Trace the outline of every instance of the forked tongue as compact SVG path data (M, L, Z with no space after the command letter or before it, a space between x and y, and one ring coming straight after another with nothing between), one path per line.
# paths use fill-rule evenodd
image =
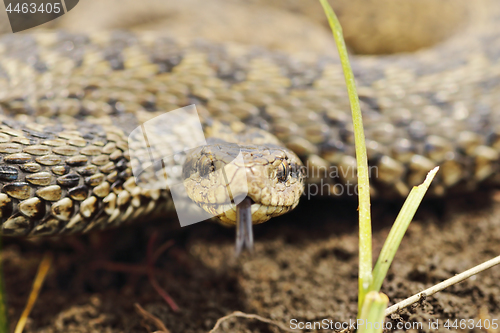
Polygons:
M247 249L249 252L253 252L253 228L251 210L251 206L252 202L251 199L247 197L242 202L237 205L236 238L236 256L240 255L243 249Z

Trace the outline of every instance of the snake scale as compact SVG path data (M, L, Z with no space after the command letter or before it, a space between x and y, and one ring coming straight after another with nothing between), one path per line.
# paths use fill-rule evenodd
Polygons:
M209 146L217 152L206 155L199 150L181 162L184 176L193 182L189 195L201 207L220 218L224 224L235 225L239 219L260 223L291 210L297 205L302 194L345 195L342 191L356 182L353 139L348 100L341 68L336 60L320 56L313 60L299 60L290 55L262 49L201 41L186 43L153 33L133 33L121 31L91 34L74 34L59 31L31 34L0 36L0 204L1 234L8 236L37 236L87 232L163 214L173 209L168 189L149 189L138 186L132 172L127 136L137 126L164 113L191 104L196 104ZM412 186L420 183L428 171L438 165L442 168L431 190L434 195L444 195L453 191L469 191L500 182L500 17L492 15L488 29L474 29L430 49L408 54L356 57L352 59L364 118L374 195L387 198L406 195ZM214 164L231 160L233 144L238 144L246 162L229 178L237 183L240 171L247 176L249 192L243 213L234 208L224 212L217 208L219 202L209 177Z

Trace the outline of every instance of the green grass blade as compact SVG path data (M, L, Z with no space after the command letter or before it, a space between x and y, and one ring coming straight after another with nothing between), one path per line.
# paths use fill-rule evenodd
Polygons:
M385 294L373 291L370 291L366 296L365 301L363 305L362 310L356 325L358 333L380 333L383 331L385 316L385 311L387 307L389 300Z
M354 127L354 133L358 175L359 211L359 281L358 314L361 310L362 304L372 282L372 238L370 208L370 196L369 185L368 164L364 132L361 112L353 73L349 61L347 51L343 37L341 26L334 12L326 0L320 0L330 25L338 50L348 92L351 108Z
M7 312L5 296L5 292L3 274L3 266L2 257L0 256L0 333L8 333L8 327ZM2 238L0 235L0 255L1 255L2 248L1 245Z
M423 184L415 187L411 191L395 221L384 244L373 271L373 281L370 290L379 291L398 248L407 229L426 192L439 169L439 166L429 172Z

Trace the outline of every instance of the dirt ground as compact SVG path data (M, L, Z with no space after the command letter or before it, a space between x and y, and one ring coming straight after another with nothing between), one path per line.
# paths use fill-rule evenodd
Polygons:
M153 332L159 330L151 321L144 320L134 309L134 302L159 318L172 333L208 332L219 318L236 310L260 315L289 326L292 319L302 322L320 321L326 319L336 322L345 322L355 318L357 305L357 215L355 202L324 199L305 202L297 211L257 227L255 253L234 259L234 231L211 223L201 223L180 229L174 221L158 221L75 238L67 242L44 242L38 244L6 239L3 253L10 322L13 328L23 309L38 265L45 251L54 253L54 263L27 325L26 332ZM500 192L429 202L422 206L408 231L381 290L389 296L391 304L500 254ZM444 326L446 319L500 318L500 267L495 267L468 280L443 291L392 317L389 321L395 328L397 323L422 323L424 332L449 332ZM157 280L179 305L181 311L174 313L151 285L146 275L139 273L110 272L97 263L106 260L127 264L145 265L148 240L155 231L159 233L158 245L173 239L174 244L157 260ZM374 257L378 254L400 204L374 203ZM217 332L282 332L275 326L244 318L232 318L224 323ZM439 320L439 330L428 327L429 320ZM487 332L476 328L470 331Z

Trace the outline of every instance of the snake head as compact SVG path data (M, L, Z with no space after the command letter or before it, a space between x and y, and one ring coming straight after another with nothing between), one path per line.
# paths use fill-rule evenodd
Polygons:
M190 198L200 207L213 216L217 216L223 225L236 225L238 234L244 234L240 237L246 238L247 247L251 247L251 225L261 223L290 211L297 205L304 188L304 168L300 160L291 150L275 145L241 145L224 142L216 142L196 149L189 154L183 166L184 185Z

